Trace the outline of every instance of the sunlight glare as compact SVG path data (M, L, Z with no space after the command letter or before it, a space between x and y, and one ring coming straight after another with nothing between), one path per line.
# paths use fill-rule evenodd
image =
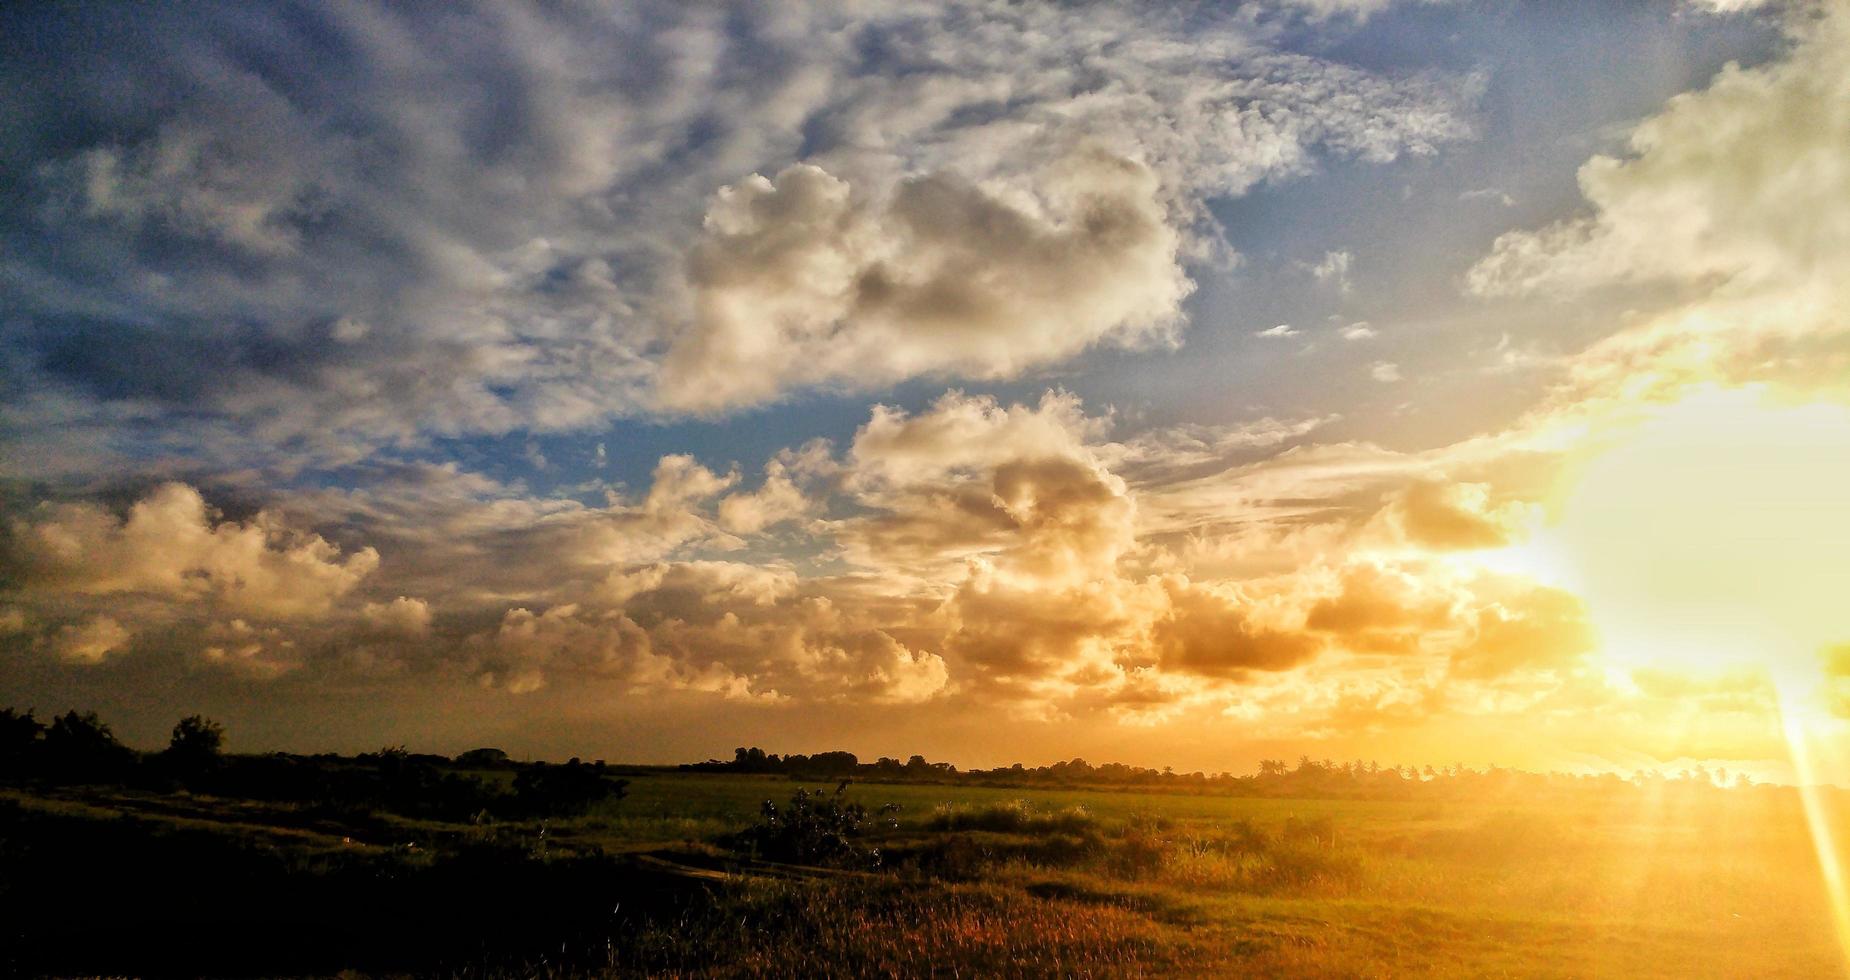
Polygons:
M1732 667L1815 662L1818 649L1850 638L1844 598L1850 595L1850 410L1836 403L1778 406L1759 388L1711 389L1661 410L1579 468L1538 548L1560 560L1598 627L1607 657L1620 663L1712 672Z

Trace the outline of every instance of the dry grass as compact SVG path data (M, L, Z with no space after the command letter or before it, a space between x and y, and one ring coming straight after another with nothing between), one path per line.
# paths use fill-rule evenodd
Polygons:
M473 971L482 975L847 976L1749 976L1844 977L1810 836L1792 793L1774 790L1650 799L1458 800L1441 803L1226 799L1071 791L975 791L943 786L856 786L854 798L874 808L889 798L904 805L899 825L882 824L869 842L886 856L880 873L726 879L697 901L614 925L595 948L573 948L541 960L496 960ZM587 855L649 849L724 871L729 859L712 844L748 824L759 800L790 795L789 782L678 776L637 779L635 810L616 809L546 826L542 850ZM99 820L129 812L137 820L263 839L265 847L309 846L334 829L272 826L283 818L266 810L202 798L169 805L131 798L30 798L13 792L10 802L58 820ZM412 835L436 852L469 832L392 822L368 825L372 833ZM512 826L504 831L525 847L539 828Z

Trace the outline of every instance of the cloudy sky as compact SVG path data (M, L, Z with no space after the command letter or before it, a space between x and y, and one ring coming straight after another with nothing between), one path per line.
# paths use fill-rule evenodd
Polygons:
M98 708L131 740L154 744L178 715L201 711L227 722L235 749L505 748L519 754L678 762L740 746L934 757L974 766L1072 757L1243 772L1264 756L1596 770L1717 765L1774 777L1850 778L1850 527L1850 15L1835 3L1665 0L1607 4L1306 0L1248 3L634 3L9 5L0 24L0 704Z

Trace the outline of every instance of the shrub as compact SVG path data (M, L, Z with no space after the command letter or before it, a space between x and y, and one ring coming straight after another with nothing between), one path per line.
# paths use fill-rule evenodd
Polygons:
M1168 820L1147 812L1141 812L1134 815L1121 829L1104 855L1104 864L1109 872L1128 877L1139 877L1153 872L1161 866L1170 849L1167 833L1171 825Z
M628 780L606 778L604 762L585 764L575 757L563 765L536 764L521 771L514 780L515 808L528 816L562 816L583 814L594 806L607 800L619 800L627 795Z
M769 799L761 805L761 821L735 837L734 844L758 856L783 861L840 866L858 865L879 867L881 854L861 840L869 815L861 804L843 802L840 789L832 795L798 789L787 805L781 809ZM890 813L898 807L890 804L881 812Z
M1284 825L1282 837L1286 843L1330 847L1334 847L1337 841L1337 833L1333 819L1326 815L1312 819L1301 819L1295 815L1287 818Z

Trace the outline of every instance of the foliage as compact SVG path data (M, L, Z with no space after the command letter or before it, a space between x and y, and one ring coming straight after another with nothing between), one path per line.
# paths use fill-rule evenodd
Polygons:
M162 761L170 774L184 782L196 782L219 767L224 736L222 725L198 715L193 715L182 719L173 727L168 748L162 754Z
M39 749L44 773L55 780L76 783L118 781L129 775L136 761L135 753L119 742L110 728L95 712L80 713L73 710L55 718L46 731Z
M339 974L774 976L799 975L1469 975L1833 975L1840 962L1801 798L1788 787L1722 791L1706 780L1533 783L1522 778L1456 771L1421 780L1413 798L1267 796L1073 786L996 788L935 775L901 783L847 786L765 807L766 774L703 775L633 770L622 809L593 804L584 816L533 814L538 786L614 776L594 765L505 764L468 776L442 758L393 748L357 756L228 755L193 794L163 793L155 782L25 783L0 788L0 974ZM1310 788L1348 785L1349 770L1314 764L1265 776ZM137 916L72 915L102 893ZM717 844L806 867L740 862ZM886 798L905 803L904 816L869 811ZM1826 792L1823 804L1841 816L1850 795ZM220 925L212 942L197 941L200 918ZM107 727L78 715L66 733ZM24 740L39 760L45 738Z
M454 760L458 766L469 768L497 768L509 764L509 758L506 752L497 748L483 747L461 753Z
M199 715L191 715L178 721L172 731L167 751L173 755L203 758L216 758L222 750L224 735L223 727L218 723Z
M621 800L627 793L628 780L608 778L603 761L587 765L575 757L563 765L535 764L522 770L514 780L515 806L520 813L527 815L579 815L608 800Z
M32 753L38 746L46 726L35 718L32 710L18 712L11 708L0 709L0 776L23 772Z
M784 808L769 800L762 802L759 822L737 836L736 843L754 855L774 860L819 865L877 867L881 861L881 854L862 839L868 824L868 813L862 805L842 801L843 785L833 794L814 793L799 788Z
M1083 806L1072 806L1056 809L1039 808L1024 798L978 807L945 805L936 809L927 825L930 829L941 831L980 830L1017 833L1054 833L1077 834L1093 830L1098 822Z

